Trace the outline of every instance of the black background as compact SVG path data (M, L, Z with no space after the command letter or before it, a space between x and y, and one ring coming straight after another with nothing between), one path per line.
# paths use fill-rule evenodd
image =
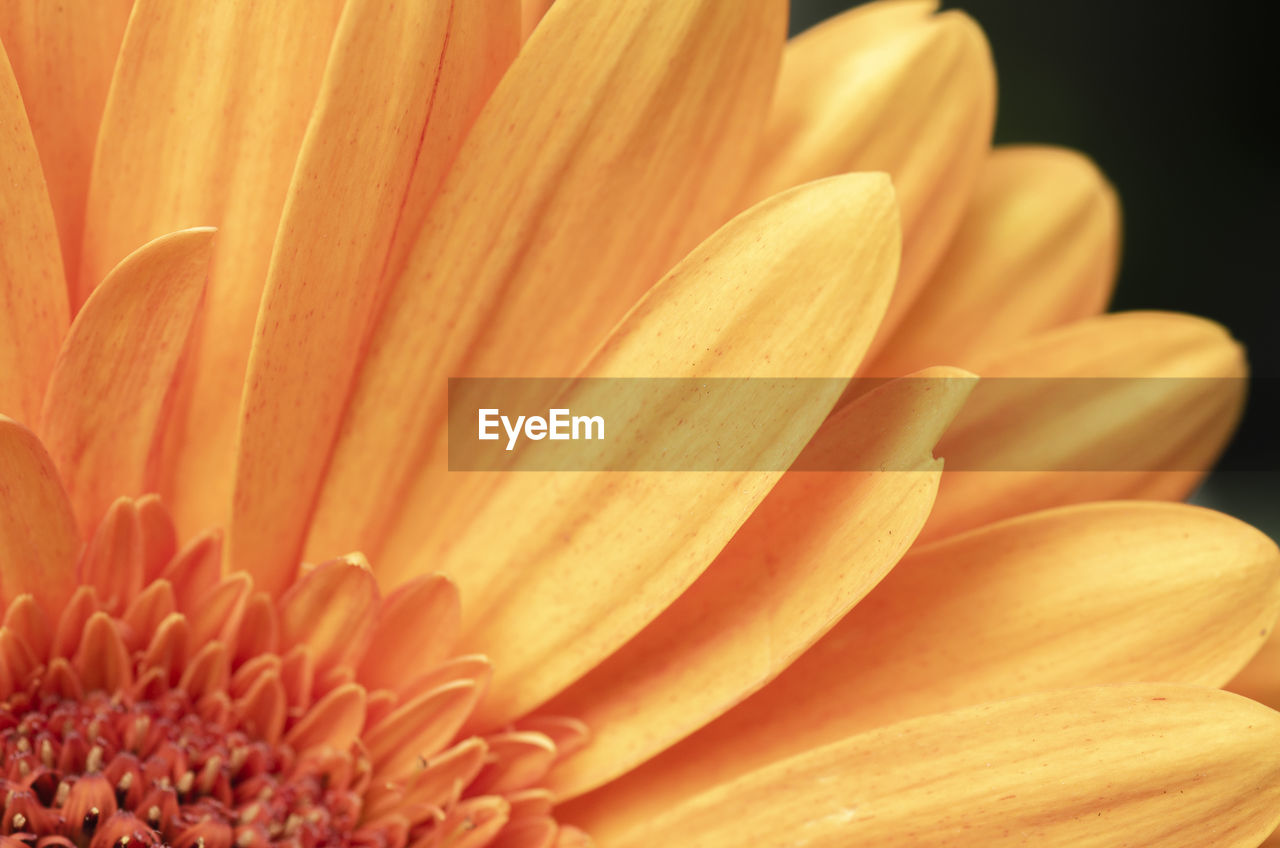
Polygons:
M1112 309L1160 309L1195 313L1222 323L1245 345L1255 379L1245 419L1221 466L1196 499L1244 518L1280 536L1280 449L1275 440L1280 419L1274 400L1280 393L1280 297L1274 255L1280 228L1280 189L1273 124L1277 111L1277 46L1267 43L1269 29L1241 6L1210 7L1122 0L1058 2L1014 0L972 0L943 6L963 9L980 23L992 46L999 86L995 142L1042 142L1077 148L1094 159L1119 191L1123 212L1123 255ZM793 33L857 4L840 0L792 0Z

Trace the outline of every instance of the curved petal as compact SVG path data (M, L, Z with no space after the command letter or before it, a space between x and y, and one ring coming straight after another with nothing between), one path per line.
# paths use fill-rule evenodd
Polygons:
M934 15L932 2L869 3L826 21L793 39L785 52L772 111L753 176L743 198L747 203L809 180L851 171L885 171L891 175L900 203L903 225L903 256L899 282L876 345L885 341L921 288L959 222L987 152L994 120L995 76L989 49L978 25L957 10Z
M89 535L117 496L140 496L155 488L154 454L159 433L172 403L171 385L200 306L213 249L214 229L200 228L169 234L144 245L119 264L80 310L64 342L46 392L40 427L41 435L61 474L85 536Z
M1115 192L1089 160L1071 151L1049 147L1017 146L997 149L987 161L960 226L923 291L865 373L882 377L897 376L940 360L971 368L971 360L986 350L999 349L1034 334L1102 312L1109 298L1118 260L1120 216Z
M522 15L521 13L523 35L526 40L542 18L551 7L553 0L522 0Z
M441 568L458 582L462 597L464 644L491 657L502 671L480 713L487 722L507 720L546 700L622 644L677 597L710 563L782 475L779 471L567 473L522 471L475 477L477 485L453 487L434 519L450 531L442 547L420 550L421 565ZM586 377L825 377L853 373L888 299L897 257L896 220L891 189L883 175L851 175L811 184L771 199L730 222L674 269L624 320L582 374ZM827 415L841 387L840 380L823 381L804 410L786 409L752 422L753 436L786 468ZM687 393L675 380L669 402L657 401L637 412L631 427L650 433ZM674 431L651 444L652 451L679 455L684 440L700 436Z
M1200 848L1211 833L1214 848L1251 848L1280 820L1280 758L1270 754L1280 743L1280 714L1229 693L1163 684L1137 684L1041 694L903 722L797 755L668 807L661 816L641 822L602 809L584 827L603 843L621 848L667 844L696 848L757 844L801 844L814 848L841 848L853 844L892 848L978 845L989 848L1032 844L1049 848L1111 848L1123 844L1154 848Z
M113 616L121 616L142 590L144 573L142 531L137 508L131 499L123 497L113 503L88 541L77 564L77 583L94 587L102 610Z
M588 0L559 0L514 62L477 121L451 170L400 278L393 284L351 399L319 501L305 557L314 561L344 550L363 549L380 568L402 569L439 524L420 520L435 509L440 492L434 449L444 444L445 377L480 375L563 377L575 373L607 332L664 271L729 216L732 193L748 164L749 145L763 119L785 28L785 3L778 0L624 0L603 4ZM391 552L378 546L393 531L405 536Z
M1162 313L1119 313L1088 319L976 357L972 366L984 379L937 449L950 462L922 540L933 540L1013 515L1064 504L1111 499L1181 500L1189 493L1224 447L1243 409L1246 367L1240 346L1218 325L1196 317Z
M81 543L71 505L59 481L53 461L32 432L8 418L0 415L0 598L7 602L24 594L31 594L50 620L57 620L75 585L74 569Z
M76 279L90 169L105 101L133 0L72 0L68 2L47 2L43 0L12 0L0 4L0 39L8 53L40 156L57 227L67 278Z
M284 742L297 751L304 752L312 748L326 746L344 752L358 739L365 720L365 710L367 698L365 690L356 684L348 683L334 689L316 701L298 721L285 733Z
M905 718L1056 688L1149 679L1219 686L1247 661L1280 611L1280 554L1269 538L1235 519L1195 507L1177 504L1118 502L1069 507L1021 517L913 551L835 628L766 688L696 735L604 790L615 803L657 810L702 787L729 780L782 758Z
M378 601L378 588L365 562L340 559L320 565L294 585L280 601L280 618L281 636L285 646L306 645L319 671L360 658L373 632Z
M373 317L395 263L392 240L410 242L459 144L519 43L514 6L506 2L398 3L370 0L347 4L284 211L249 360L238 441L235 492L227 545L231 567L249 571L260 589L276 595L292 582L319 485Z
M34 142L18 87L3 50L0 46L0 177L5 189L0 194L0 280L0 336L0 413L12 416L33 426L38 419L41 398L69 320L67 296L54 219Z
M1273 626L1265 643L1249 663L1226 687L1232 691L1275 708L1280 707L1280 638L1276 634L1276 630Z
M973 382L960 379L966 373L937 368L882 387L852 402L829 420L813 441L853 445L855 468L889 467L882 472L794 472L786 474L719 556L692 586L642 632L545 707L548 713L575 716L591 728L592 743L555 769L548 784L561 799L585 792L627 771L702 726L778 675L869 591L901 557L923 525L936 492L942 464L932 458L931 448L963 403Z
M183 538L216 524L224 527L230 502L235 428L251 335L282 207L328 54L342 0L286 0L279 2L174 3L169 0L137 0L121 49L103 117L90 180L81 267L72 284L74 306L82 303L110 270L137 247L165 233L194 226L217 226L219 233L200 330L180 380L174 419L166 438L161 492L173 511Z
M449 658L456 640L461 614L460 602L457 589L449 580L439 575L427 575L406 583L384 600L378 611L368 649L357 671L357 680L370 690L382 688L400 691Z

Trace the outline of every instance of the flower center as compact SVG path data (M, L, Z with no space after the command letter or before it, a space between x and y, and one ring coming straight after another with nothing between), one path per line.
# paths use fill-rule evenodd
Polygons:
M114 848L165 844L181 848L247 848L276 843L302 847L349 844L361 810L360 795L284 745L271 745L201 717L185 692L171 691L156 699L131 702L97 691L77 700L23 693L11 697L0 714L0 734L3 738L5 807L0 831L30 844L48 845L73 843L81 848Z
M277 598L257 589L244 572L223 573L219 534L208 532L178 551L172 523L154 496L117 501L83 548L72 583L39 598L29 593L8 599L0 619L0 788L3 792L0 848L132 848L159 844L182 848L462 848L546 846L560 832L543 779L555 762L586 742L586 727L572 719L538 715L490 730L472 718L493 669L483 655L453 655L459 612L457 590L439 575L419 575L384 595L364 557L356 554L301 568Z

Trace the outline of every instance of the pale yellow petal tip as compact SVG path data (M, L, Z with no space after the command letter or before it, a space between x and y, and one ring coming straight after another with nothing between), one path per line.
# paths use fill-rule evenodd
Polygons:
M372 567L368 559L365 554L359 551L354 551L337 557L335 561L344 563L351 566L358 568L366 572L372 573Z

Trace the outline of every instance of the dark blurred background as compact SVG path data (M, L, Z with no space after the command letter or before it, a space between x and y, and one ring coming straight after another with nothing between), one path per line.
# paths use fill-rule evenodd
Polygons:
M1277 112L1277 51L1262 23L1238 9L1220 14L1207 7L1193 14L1184 6L1096 0L971 0L942 6L966 10L983 27L991 44L1000 83L995 142L1042 142L1077 148L1093 158L1119 190L1124 216L1123 256L1113 309L1156 309L1190 312L1220 321L1246 346L1255 380L1242 426L1222 462L1194 500L1239 516L1280 538L1280 414L1274 401L1280 394L1280 293L1275 256L1280 230L1280 166L1272 124ZM859 4L845 0L792 0L792 33Z

